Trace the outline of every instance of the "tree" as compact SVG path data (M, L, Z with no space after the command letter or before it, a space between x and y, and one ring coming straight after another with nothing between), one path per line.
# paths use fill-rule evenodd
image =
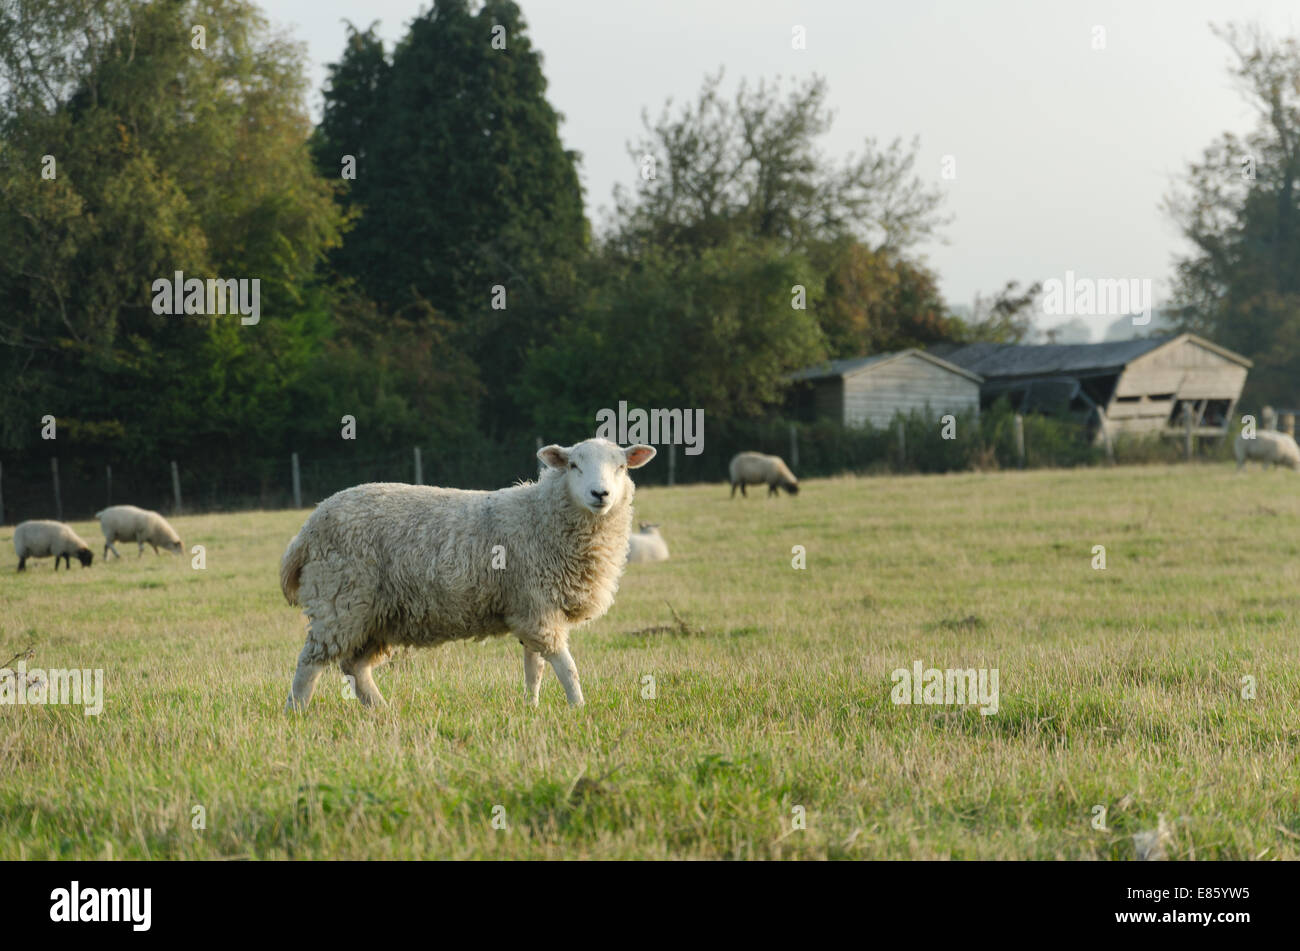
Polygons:
M833 358L852 357L913 347L923 347L959 336L962 324L950 315L931 271L889 249L872 250L852 239L845 239L819 249L821 262L827 273L825 298L819 310L821 326L826 335L829 355Z
M722 72L706 79L696 101L673 114L671 99L654 123L643 113L646 136L628 151L643 172L635 193L617 191L616 241L627 254L648 246L685 251L721 244L736 234L778 243L789 251L805 250L815 243L853 237L873 250L901 251L932 235L944 221L938 214L941 192L926 187L914 173L917 143L906 149L898 140L883 148L867 138L862 153L838 165L825 159L816 150L816 139L830 130L833 118L825 103L827 88L824 78L814 77L786 93L780 82L741 83L731 102L721 95Z
M991 297L977 294L970 318L960 322L956 334L958 339L969 342L1025 343L1033 333L1033 311L1042 288L1040 283L1031 284L1022 291L1018 282L1011 280Z
M1185 186L1167 197L1163 206L1194 250L1176 261L1174 312L1181 328L1197 331L1255 361L1247 386L1248 400L1294 406L1300 401L1296 380L1300 375L1300 44L1294 37L1276 41L1258 27L1229 26L1215 29L1237 58L1231 74L1257 115L1257 126L1243 139L1226 132L1206 148L1200 161L1189 164Z
M361 215L332 263L386 310L402 309L415 299L426 300L458 329L456 340L497 378L514 378L528 348L548 341L558 316L574 297L576 269L586 247L588 235L574 153L564 150L558 134L559 116L546 100L540 56L532 47L519 7L508 0L490 0L475 14L465 0L439 0L414 22L387 62L372 31L351 31L342 61L332 68L314 149L321 172L338 176L343 155L357 156L357 175L343 201ZM499 387L487 407L489 420L504 425L516 412Z
M536 426L571 434L575 439L592 433L596 411L626 399L632 406L703 409L710 420L753 415L781 398L786 374L821 358L821 334L811 311L794 307L791 289L812 270L806 261L771 244L736 241L684 262L650 250L634 261L615 256L594 262L590 297L552 342L533 351L517 390L521 405L529 405ZM804 290L815 301L822 289L816 283Z
M320 312L309 316L315 272L343 226L328 183L317 176L306 147L302 50L273 32L251 6L231 0L171 4L88 0L70 5L32 1L12 5L0 24L0 245L0 282L3 394L3 445L20 449L36 439L31 412L55 414L66 431L106 450L138 456L163 444L180 456L203 448L232 462L258 449L272 419L286 423L296 408L291 384L330 331ZM153 281L181 270L188 276L260 280L263 321L254 329L228 317L160 316L152 311ZM204 48L196 48L191 26L208 23Z

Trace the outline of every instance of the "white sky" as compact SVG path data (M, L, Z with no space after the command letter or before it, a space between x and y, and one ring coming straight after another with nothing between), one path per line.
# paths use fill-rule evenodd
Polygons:
M946 240L920 248L950 304L964 304L1014 278L1024 283L1063 276L1151 278L1158 302L1167 290L1180 237L1159 210L1160 199L1205 146L1222 131L1247 132L1255 120L1226 73L1231 54L1208 25L1253 19L1277 34L1300 32L1300 6L1292 0L946 0L803 0L519 0L535 48L542 52L550 102L564 117L560 132L566 147L579 151L589 217L599 227L616 181L632 186L638 171L625 146L640 137L642 108L657 116L667 98L691 100L706 74L725 66L729 89L743 77L824 75L837 122L819 145L836 158L858 150L863 139L920 138L919 171L945 188ZM318 116L326 65L342 53L347 18L363 29L376 19L390 47L424 4L415 0L260 0L271 21L307 43L314 87L310 104ZM944 154L956 157L956 181L939 178ZM794 25L806 27L807 50L791 49ZM1106 49L1092 50L1093 26L1105 27Z

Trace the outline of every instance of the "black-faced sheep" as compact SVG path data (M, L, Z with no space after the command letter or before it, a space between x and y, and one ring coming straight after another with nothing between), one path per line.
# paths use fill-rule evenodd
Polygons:
M61 558L70 571L70 559L74 554L85 568L90 566L93 560L93 553L85 542L67 524L50 520L29 520L21 523L16 527L13 539L15 550L19 559L17 571L24 571L27 559L54 556L56 572Z
M110 550L120 559L120 554L113 543L118 540L138 543L138 557L142 556L144 544L149 543L157 556L160 547L178 555L183 549L181 539L165 518L156 512L128 505L110 506L94 516L100 521L101 529L105 538L104 555L106 560Z
M745 487L752 484L766 484L769 488L769 496L779 494L778 490L783 488L790 494L796 494L798 490L798 480L780 457L753 452L741 452L731 459L729 470L732 499L738 487L743 497L747 495Z

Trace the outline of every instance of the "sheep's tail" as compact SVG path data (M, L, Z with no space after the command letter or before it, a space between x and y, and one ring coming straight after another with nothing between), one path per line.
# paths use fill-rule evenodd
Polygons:
M300 531L291 541L282 558L280 569L280 579L281 589L289 605L297 605L301 571L307 560L307 547Z

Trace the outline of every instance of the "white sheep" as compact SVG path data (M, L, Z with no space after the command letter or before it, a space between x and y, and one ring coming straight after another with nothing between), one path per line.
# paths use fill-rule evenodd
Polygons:
M181 539L169 523L159 513L128 505L110 506L95 515L99 521L105 539L104 556L106 560L110 550L120 559L120 554L113 543L118 540L138 543L138 557L142 557L144 544L149 543L157 555L160 547L174 553L180 553L183 549Z
M640 523L638 532L629 536L628 562L633 563L666 561L669 557L669 553L666 543L661 535L658 524Z
M1273 464L1288 466L1293 469L1300 471L1300 448L1293 437L1283 432L1260 429L1256 431L1254 438L1246 438L1239 432L1234 443L1234 452L1237 462L1238 472L1244 467L1247 460L1256 460L1261 462L1266 470Z
M54 556L56 572L61 558L66 565L70 571L70 557L76 555L84 568L90 566L93 560L93 553L85 541L76 534L71 527L61 522L49 520L30 520L20 523L15 529L13 539L15 550L19 559L17 571L25 571L25 563L28 558L41 558Z
M762 454L755 452L740 452L730 462L729 471L732 499L738 486L743 496L747 496L745 486L751 484L767 484L769 488L769 496L779 494L778 489L783 488L790 494L798 494L798 480L779 456Z
M423 646L511 633L523 644L526 698L537 705L544 659L552 665L571 705L584 703L577 672L568 644L571 628L603 615L612 604L624 565L631 524L634 486L627 472L648 463L656 451L639 444L626 449L604 439L590 439L568 448L552 445L537 451L546 467L537 480L490 492L385 483L364 484L337 493L319 504L289 545L281 561L280 586L290 604L301 604L310 623L285 711L304 710L327 663L336 660L364 706L385 703L370 672L400 645Z

